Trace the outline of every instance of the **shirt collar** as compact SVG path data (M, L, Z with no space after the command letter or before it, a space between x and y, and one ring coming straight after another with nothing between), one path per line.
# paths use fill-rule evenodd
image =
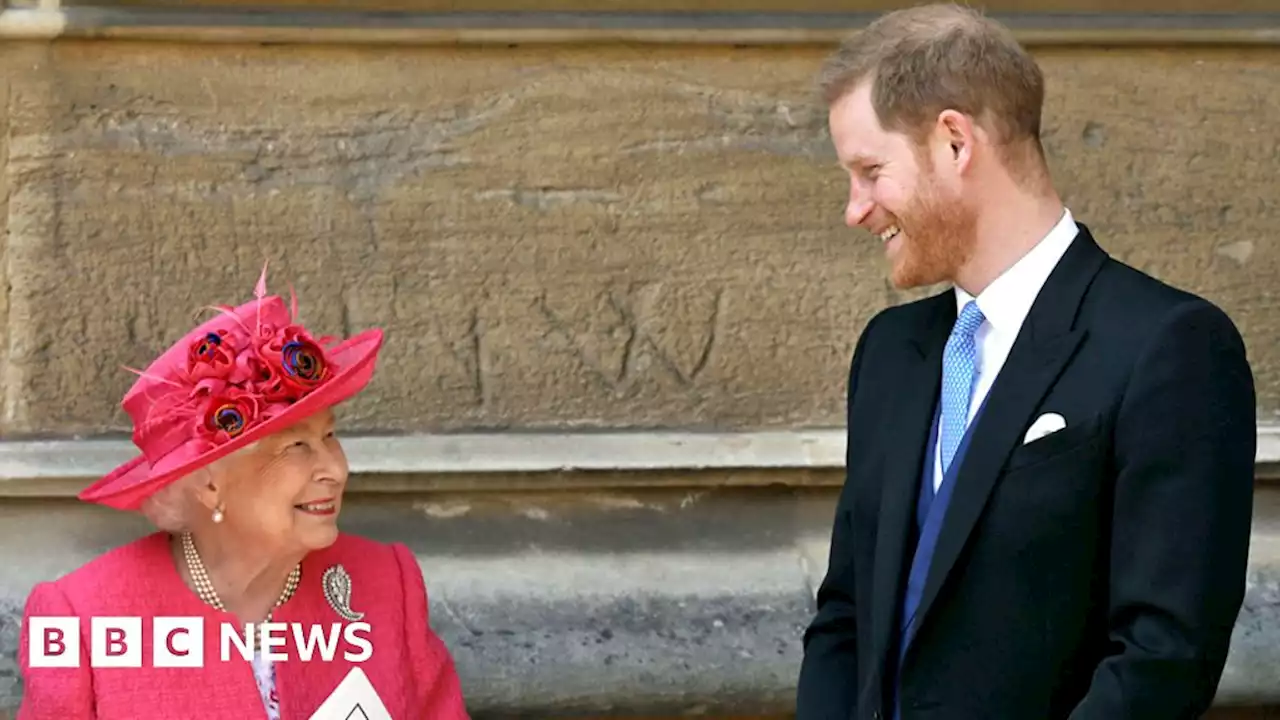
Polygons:
M1008 332L1017 333L1043 285L1078 233L1078 228L1070 211L1064 208L1062 217L1043 239L1018 261L993 281L976 299L979 309L995 331L1002 334ZM974 297L956 286L957 313Z

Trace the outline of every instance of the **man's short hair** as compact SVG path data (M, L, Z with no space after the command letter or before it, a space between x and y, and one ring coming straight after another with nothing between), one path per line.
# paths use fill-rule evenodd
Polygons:
M952 109L976 118L1006 151L1031 147L1043 160L1040 133L1045 80L1039 67L1006 27L969 8L947 3L920 6L887 13L848 39L827 60L819 75L818 86L829 107L867 80L871 82L871 102L882 127L922 141L941 111Z

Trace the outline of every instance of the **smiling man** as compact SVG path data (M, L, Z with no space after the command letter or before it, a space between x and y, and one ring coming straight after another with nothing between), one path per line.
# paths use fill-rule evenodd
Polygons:
M828 573L818 592L816 617L807 632L798 693L797 720L886 718L1127 720L1199 718L1214 700L1243 593L1249 545L1256 436L1254 383L1242 339L1229 318L1209 302L1151 278L1109 257L1062 203L1051 181L1039 136L1045 85L1039 68L1005 28L977 13L951 5L930 5L888 14L842 45L820 73L835 150L851 181L845 220L883 242L892 280L898 287L952 286L930 298L885 310L870 321L857 344L849 373L847 475L833 526Z

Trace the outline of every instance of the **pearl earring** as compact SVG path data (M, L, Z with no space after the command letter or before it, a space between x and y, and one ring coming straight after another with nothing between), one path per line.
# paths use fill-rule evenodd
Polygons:
M223 522L224 515L220 507L214 510L212 515L212 519L215 524Z

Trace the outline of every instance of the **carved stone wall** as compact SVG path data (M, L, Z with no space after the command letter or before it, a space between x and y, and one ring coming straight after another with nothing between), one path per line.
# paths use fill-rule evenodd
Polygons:
M297 287L306 319L328 332L382 325L389 331L385 360L369 392L350 405L348 429L385 431L575 427L781 427L840 424L848 352L872 312L908 298L886 286L879 244L840 225L846 186L827 143L824 111L810 102L809 85L823 48L614 47L406 48L215 46L64 41L0 46L4 91L5 278L0 428L8 436L124 431L116 402L133 377L120 368L144 363L187 328L202 305L246 301L266 257L273 291ZM1039 54L1050 80L1045 141L1069 207L1116 256L1221 303L1244 330L1255 365L1262 415L1280 409L1279 235L1280 143L1271 129L1280 113L1280 50L1046 50Z

